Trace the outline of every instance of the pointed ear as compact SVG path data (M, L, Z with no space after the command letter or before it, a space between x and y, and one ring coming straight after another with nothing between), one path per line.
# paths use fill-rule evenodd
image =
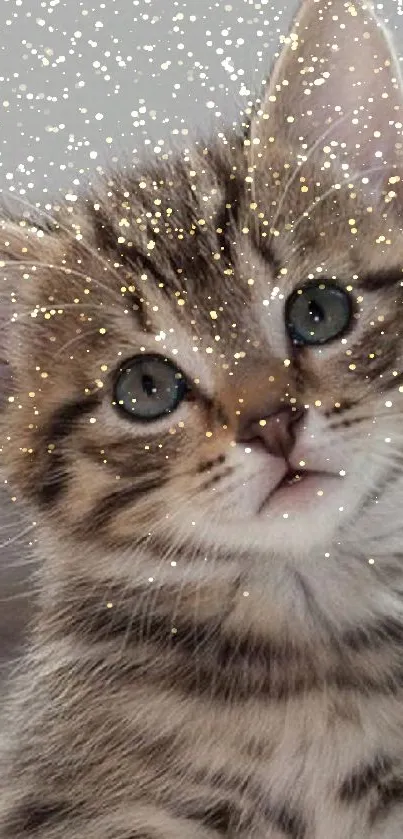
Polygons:
M335 169L349 179L367 174L367 170L391 169L398 163L401 152L401 138L403 98L399 72L392 47L371 6L358 0L304 0L267 87L262 105L251 127L251 142L256 168L263 167L273 142L280 142L294 162L301 162L314 150L323 168Z

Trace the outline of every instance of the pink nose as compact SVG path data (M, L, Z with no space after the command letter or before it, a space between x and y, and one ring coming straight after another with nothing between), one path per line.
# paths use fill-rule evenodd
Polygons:
M255 413L252 417L246 412L240 419L237 438L239 442L263 444L267 451L274 456L288 459L295 443L295 426L304 414L304 409L293 409L289 406L285 406L267 416L257 418Z

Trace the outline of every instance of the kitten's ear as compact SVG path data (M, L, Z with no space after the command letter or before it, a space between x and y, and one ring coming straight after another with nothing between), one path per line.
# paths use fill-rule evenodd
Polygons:
M287 149L294 163L302 160L314 146L321 163L344 172L346 178L363 175L370 170L395 166L399 159L403 97L399 72L392 47L371 6L358 0L304 0L267 87L262 105L251 127L251 140L255 164L261 168L273 147L273 138Z

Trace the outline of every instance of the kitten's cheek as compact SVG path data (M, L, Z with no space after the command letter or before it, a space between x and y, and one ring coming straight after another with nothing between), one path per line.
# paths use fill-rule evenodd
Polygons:
M231 519L249 518L258 514L275 488L281 481L286 470L283 464L279 463L269 469L262 470L256 475L233 482L228 488L223 499L223 512L228 515Z

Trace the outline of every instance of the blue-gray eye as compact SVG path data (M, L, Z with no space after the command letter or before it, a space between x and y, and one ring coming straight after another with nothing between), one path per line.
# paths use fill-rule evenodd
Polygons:
M351 297L344 289L337 285L329 282L322 281L317 283L308 284L296 290L289 298L286 305L286 326L292 341L298 345L318 345L327 343L344 333L351 321L353 310Z
M176 409L187 393L188 387L186 379L180 370L169 360L161 356L149 354L135 357L129 360L119 369L115 385L114 395L116 406L136 420L143 422L150 422L170 413Z

